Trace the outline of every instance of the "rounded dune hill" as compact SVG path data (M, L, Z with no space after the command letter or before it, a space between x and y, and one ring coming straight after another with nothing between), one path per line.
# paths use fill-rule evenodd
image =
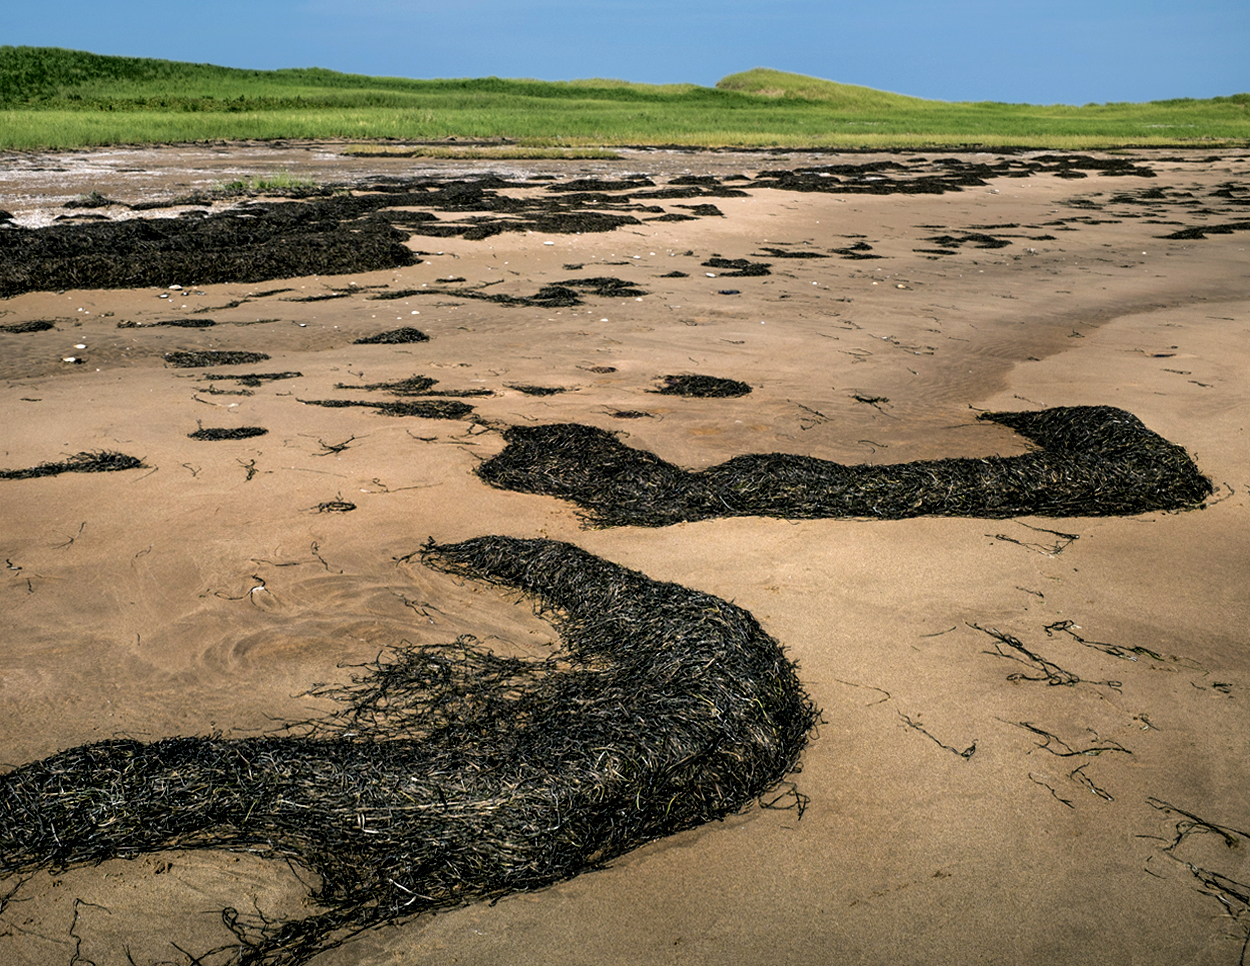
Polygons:
M782 99L830 102L832 106L848 109L884 109L912 107L927 103L924 99L767 68L755 68L747 71L728 75L716 83L716 89Z

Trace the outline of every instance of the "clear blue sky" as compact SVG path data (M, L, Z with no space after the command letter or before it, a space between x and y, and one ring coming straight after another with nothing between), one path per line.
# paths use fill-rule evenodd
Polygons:
M761 0L200 0L0 0L0 44L64 47L104 54L154 57L259 69L314 66L352 73L420 78L501 76L559 80L605 77L652 83L683 82L711 85L729 73L764 66L926 98L1069 104L1226 95L1250 90L1250 0Z

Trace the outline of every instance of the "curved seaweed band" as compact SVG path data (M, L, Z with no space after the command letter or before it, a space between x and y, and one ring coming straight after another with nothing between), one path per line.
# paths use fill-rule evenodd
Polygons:
M983 413L978 417L1008 426L1040 448L1019 456L930 460L888 465L846 465L811 457L783 454L746 454L700 471L686 471L648 452L625 447L612 432L574 423L506 429L506 449L475 469L481 479L498 488L560 497L579 504L590 526L662 526L717 517L758 515L794 519L845 517L896 519L925 515L1000 518L1021 515L1064 516L1121 515L1196 507L1213 491L1184 449L1148 430L1135 416L1121 409L1100 406L1054 408L1036 412Z
M237 963L301 963L368 926L430 910L543 886L599 865L648 841L737 812L792 771L818 715L781 648L746 611L710 595L648 578L563 543L489 536L419 551L423 562L444 572L511 587L530 597L563 639L556 655L539 661L499 657L463 638L449 645L407 645L348 685L311 692L340 699L342 710L299 734L241 739L178 736L149 743L120 739L76 747L0 776L0 874L11 875L169 849L240 849L299 863L321 877L313 897L325 911L302 921L247 923L232 909L222 916L239 938Z

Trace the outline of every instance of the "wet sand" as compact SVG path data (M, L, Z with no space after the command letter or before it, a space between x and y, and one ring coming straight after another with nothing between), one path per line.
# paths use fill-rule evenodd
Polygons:
M372 930L315 963L1037 963L1238 964L1250 932L1250 785L1247 409L1250 398L1250 231L1186 232L1247 221L1246 153L1135 152L1131 161L1157 175L1005 176L939 194L802 192L758 183L760 171L913 157L629 153L619 162L468 163L340 159L331 145L284 148L159 150L113 162L93 155L6 158L0 205L24 225L50 224L66 200L93 190L132 203L230 176L311 173L328 180L414 175L597 178L747 175L714 214L577 235L514 231L480 239L411 236L422 262L406 268L258 283L32 292L0 301L0 328L51 319L44 332L0 331L1 468L29 467L84 451L115 450L142 458L145 469L0 481L2 588L0 759L10 767L112 736L253 735L327 709L302 693L404 640L449 641L464 633L519 648L551 641L551 628L506 594L398 562L423 544L494 534L567 540L608 560L733 601L753 613L793 659L824 718L792 781L810 801L804 812L758 809L645 846L602 869L543 890ZM1190 453L1217 489L1205 510L1114 518L832 520L720 519L660 528L583 529L571 503L487 487L472 469L502 449L501 426L574 421L626 433L625 441L693 470L745 453L784 452L858 464L1025 452L1027 443L976 413L1076 405L1120 406ZM229 853L173 852L28 878L3 905L0 940L7 962L178 963L230 942L222 907L293 919L308 914L303 886L287 865ZM305 405L302 400L392 398L360 387L418 375L473 395L474 419L441 420ZM647 292L560 307L492 303L453 289L523 297L568 278L612 276ZM679 399L648 392L678 372L744 380L753 392L738 398ZM169 367L166 352L263 351L266 362L201 369ZM363 346L354 339L417 326L429 342ZM770 274L730 278L711 258L767 263ZM199 427L267 429L250 439L197 441ZM1075 679L1060 686L992 630ZM300 372L252 387L206 374ZM1003 156L929 152L926 161L994 162ZM375 295L425 287L438 292L385 301ZM520 199L547 190L538 182L505 190ZM668 214L704 199L656 200ZM210 329L156 323L211 317ZM536 397L513 386L566 389Z

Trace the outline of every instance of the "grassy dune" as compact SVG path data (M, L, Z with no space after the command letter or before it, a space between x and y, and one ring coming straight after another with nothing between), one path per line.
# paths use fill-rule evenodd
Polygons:
M1047 106L932 101L766 69L730 75L713 88L687 84L649 85L601 79L561 82L498 79L415 80L343 74L317 68L255 71L142 58L110 57L53 48L0 47L0 149L69 148L121 143L160 143L231 139L326 138L373 140L501 139L536 148L678 143L695 146L873 147L943 145L1026 146L1078 148L1250 141L1250 95L1130 104Z

